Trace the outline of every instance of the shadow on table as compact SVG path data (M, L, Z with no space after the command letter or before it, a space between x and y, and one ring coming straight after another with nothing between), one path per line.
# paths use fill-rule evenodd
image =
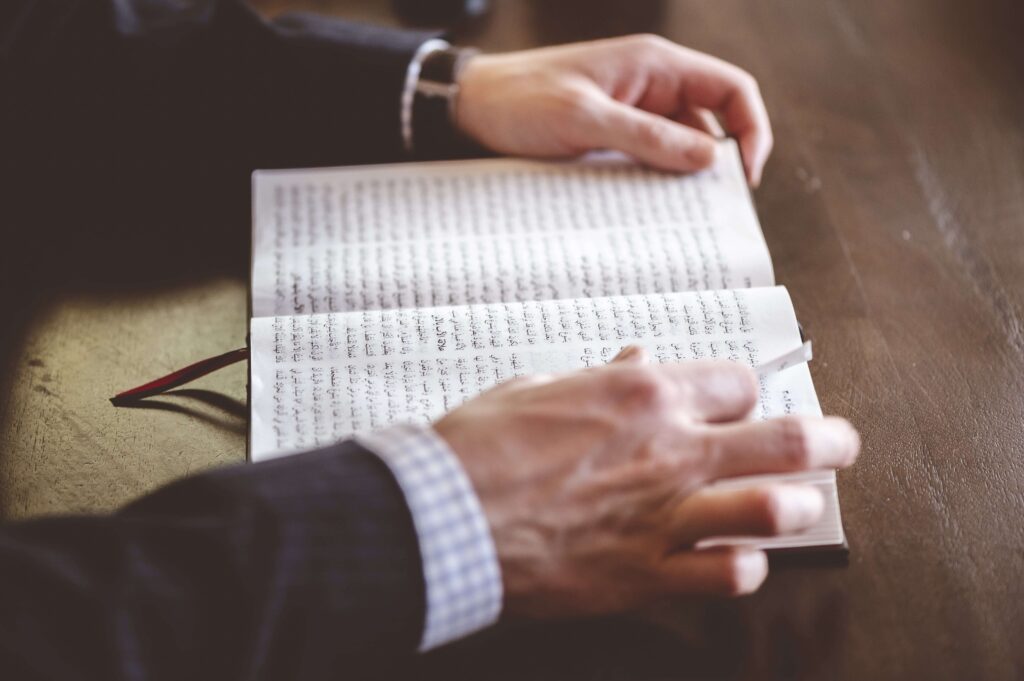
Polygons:
M219 191L215 183L177 183L182 197L177 203L168 203L176 195L163 184L169 180L157 178L151 182L163 187L146 191L140 187L126 187L123 195L114 189L102 190L76 177L53 177L50 187L26 186L0 225L0 308L5 316L0 328L0 368L6 378L10 373L12 356L21 346L26 328L36 311L45 308L48 302L78 295L122 301L228 276L246 279L250 247L248 182L223 185L222 196L213 196ZM47 188L57 192L54 196L45 195Z
M166 392L161 395L129 402L118 403L118 408L166 411L183 414L235 434L245 436L247 432L248 418L248 406L245 402L217 392L200 389L179 389ZM190 406L189 401L210 407L221 413L223 417L216 416L203 409ZM184 402L179 399L184 398Z
M0 420L10 419L19 405L10 403L12 388L20 369L26 337L36 318L57 303L81 296L115 305L128 304L170 291L228 277L247 278L250 243L248 187L245 181L217 202L209 199L218 189L212 181L204 188L179 182L175 188L184 196L197 195L197 200L167 201L175 192L128 188L122 196L113 189L104 191L76 177L52 177L53 196L44 196L42 187L24 188L0 224L0 310L4 311L0 329ZM234 432L245 433L244 408L222 396L183 390L176 397L147 407L185 413ZM223 419L193 408L187 400L199 401L224 413Z

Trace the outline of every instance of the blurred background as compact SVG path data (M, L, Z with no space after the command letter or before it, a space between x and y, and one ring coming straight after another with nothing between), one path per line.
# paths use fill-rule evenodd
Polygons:
M526 45L554 43L638 32L655 32L662 28L666 7L675 4L670 0L644 0L624 2L620 0L553 0L388 0L251 0L252 5L269 17L287 11L315 11L378 24L449 30L461 41L482 41L491 50L510 49Z

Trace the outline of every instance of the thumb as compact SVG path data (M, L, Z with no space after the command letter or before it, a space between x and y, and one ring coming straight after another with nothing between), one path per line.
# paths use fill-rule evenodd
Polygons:
M594 117L589 140L593 147L610 149L626 153L643 163L664 170L679 172L688 172L702 169L713 163L715 152L715 142L712 136L658 115L650 113L607 97L602 97Z

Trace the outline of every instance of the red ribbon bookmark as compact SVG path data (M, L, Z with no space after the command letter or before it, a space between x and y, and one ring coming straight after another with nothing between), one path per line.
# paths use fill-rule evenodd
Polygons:
M249 358L249 348L241 348L220 355L199 361L167 375L145 384L120 393L109 399L115 406L129 403L139 399L163 393L227 366L245 360Z

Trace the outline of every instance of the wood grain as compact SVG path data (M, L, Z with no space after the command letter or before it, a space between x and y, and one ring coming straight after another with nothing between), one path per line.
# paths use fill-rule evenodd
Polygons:
M1024 14L1011 0L776 0L772 1L500 0L488 18L461 31L463 42L503 50L647 30L739 63L758 76L776 127L777 148L756 199L780 282L789 286L802 321L815 343L813 374L825 410L852 418L864 436L863 460L840 478L840 493L852 551L848 567L791 566L775 571L759 595L733 602L670 603L636 618L524 626L514 622L428 656L375 670L383 676L520 679L877 679L1024 679L1024 131ZM113 410L106 396L161 371L235 346L245 333L244 279L233 264L216 275L130 292L47 291L22 304L0 342L7 365L0 394L0 507L7 518L53 512L106 510L173 477L244 456L244 374L233 370L205 380L202 393L167 398L164 410ZM313 9L393 24L389 2L375 1L264 0L261 10Z

